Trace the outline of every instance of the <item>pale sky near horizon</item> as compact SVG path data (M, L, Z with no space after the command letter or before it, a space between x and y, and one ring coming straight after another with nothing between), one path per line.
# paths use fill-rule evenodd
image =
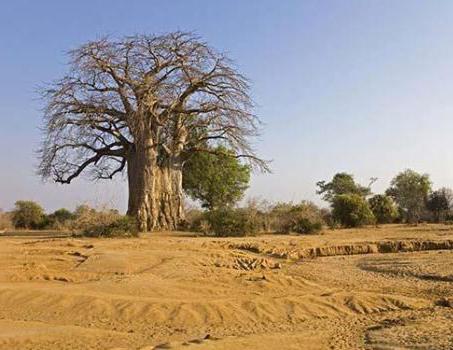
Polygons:
M320 200L315 193L317 180L329 179L338 171L350 172L365 185L370 177L380 178L373 187L374 192L382 192L397 172L407 168L430 174L435 187L453 186L453 157L451 137L453 126L453 1L377 0L346 1L194 0L165 1L113 0L44 1L4 0L0 7L0 190L0 208L10 209L17 199L37 200L49 211L62 207L73 208L79 203L104 204L124 210L127 203L125 181L92 183L80 178L70 185L43 184L34 172L37 161L35 153L40 141L41 103L36 92L37 86L62 76L67 68L65 52L87 41L107 34L118 37L138 33L162 33L175 30L194 31L219 50L228 52L246 76L253 82L252 93L259 106L256 111L264 123L262 135L255 143L260 155L272 161L272 174L255 174L247 195L274 200Z

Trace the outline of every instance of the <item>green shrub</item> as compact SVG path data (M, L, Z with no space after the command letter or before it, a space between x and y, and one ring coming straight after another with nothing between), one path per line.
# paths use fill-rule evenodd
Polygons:
M109 222L99 223L95 223L87 226L82 232L83 235L89 237L138 237L138 226L136 221L134 218L127 216L121 216Z
M366 200L361 195L353 194L341 194L343 195L338 195L333 199L332 208L332 214L335 221L345 227L357 227L372 223L375 221L374 216Z
M322 223L319 221L312 221L308 218L302 217L297 220L294 224L292 230L297 233L304 234L311 234L316 233L322 230Z
M241 236L254 235L258 233L261 227L260 223L255 217L251 216L248 210L243 209L223 208L210 211L205 213L206 220L209 225L209 233L222 237L233 236Z
M76 218L75 214L74 214L70 211L68 209L62 208L55 211L55 212L51 214L46 216L44 220L44 224L45 228L57 229L64 230L68 228L70 222Z
M372 211L377 223L380 224L388 223L392 222L396 219L398 215L398 211L391 197L384 195L379 194L370 198L368 201L371 211Z
M31 229L38 229L42 228L45 223L44 221L45 217L44 209L37 203L32 201L17 201L15 204L15 208L12 213L12 222L16 228Z
M292 232L305 234L310 233L315 233L320 231L324 223L323 216L323 212L314 203L307 201L302 201L299 205L294 205L291 203L279 203L273 207L269 215L272 217L271 222L272 222L271 226L272 230L277 233L284 233L286 234Z
M440 222L445 221L447 217L450 213L450 211L453 206L453 191L448 188L442 188L433 192L428 196L427 204L427 209L431 212L433 217L431 221Z

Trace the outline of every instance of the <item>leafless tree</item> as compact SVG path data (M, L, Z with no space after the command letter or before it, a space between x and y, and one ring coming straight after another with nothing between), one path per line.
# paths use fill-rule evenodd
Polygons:
M110 179L126 170L129 188L128 214L137 218L141 230L174 229L183 217L182 175L184 160L194 152L211 152L213 143L223 143L235 151L238 157L243 157L259 168L266 169L266 163L256 156L250 144L250 139L257 135L259 122L253 111L253 103L249 95L249 83L234 67L231 61L224 55L214 50L192 33L177 32L158 36L139 35L117 40L106 38L88 43L70 52L70 69L66 76L44 89L43 93L46 103L44 118L44 137L40 153L39 174L44 178L51 178L60 183L67 184L83 173L88 173L93 179Z

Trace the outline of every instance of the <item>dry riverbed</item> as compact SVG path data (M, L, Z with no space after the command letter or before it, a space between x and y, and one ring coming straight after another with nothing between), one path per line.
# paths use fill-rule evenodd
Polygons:
M46 236L40 237L3 235L0 239L0 349L148 349L447 349L453 349L453 226L435 225L412 227L390 225L380 228L329 231L317 236L264 236L253 238L216 238L192 237L182 234L162 234L127 240L85 239Z

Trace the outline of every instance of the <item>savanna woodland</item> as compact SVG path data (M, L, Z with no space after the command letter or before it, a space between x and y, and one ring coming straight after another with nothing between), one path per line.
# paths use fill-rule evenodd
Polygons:
M205 220L216 234L244 234L263 231L304 233L321 230L322 225L349 227L397 222L444 221L450 218L452 197L448 188L432 192L429 176L410 170L403 171L394 178L385 194L372 195L371 187L378 178L372 178L367 186L356 183L351 173L337 173L330 182L318 181L318 193L330 206L330 211L305 201L300 204L279 203L235 211L231 210L243 196L249 184L251 170L269 171L268 163L254 152L253 141L260 131L260 122L255 113L249 83L225 54L217 51L193 33L175 32L162 35L138 35L117 39L105 38L87 43L69 52L69 66L66 75L43 88L42 93L45 102L42 146L39 151L40 158L39 173L42 177L63 184L69 184L79 176L85 175L94 180L107 179L122 175L127 178L129 196L127 214L139 231L189 229L202 231ZM199 202L208 212L185 219L184 201L185 195ZM54 218L25 224L15 215L16 227L46 227L55 222ZM29 202L19 201L16 206L31 206Z

